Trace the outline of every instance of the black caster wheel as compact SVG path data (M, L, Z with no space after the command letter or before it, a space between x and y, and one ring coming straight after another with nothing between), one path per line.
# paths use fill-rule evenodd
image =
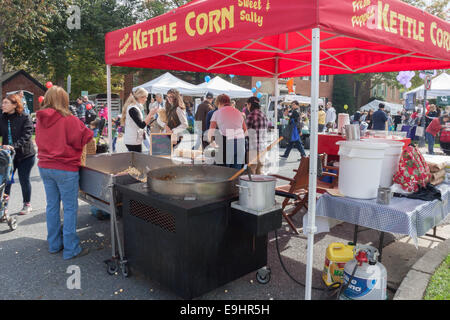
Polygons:
M17 229L17 220L15 218L9 217L8 221L7 221L9 228L13 231Z
M127 264L123 264L121 268L122 274L124 277L128 277L130 276L130 272L129 268Z
M116 261L108 260L107 262L106 260L107 268L107 272L109 275L113 275L117 273L119 268L117 263Z
M259 270L258 270L256 274L256 278L259 284L266 284L270 281L271 277L271 270L268 268L263 268Z

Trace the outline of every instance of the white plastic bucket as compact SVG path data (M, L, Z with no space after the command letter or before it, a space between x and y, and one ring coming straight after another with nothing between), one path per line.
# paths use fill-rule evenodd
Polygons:
M351 124L350 123L350 121L349 114L345 113L339 113L338 116L338 133L343 134L344 134L345 131L344 130L345 125Z
M364 141L338 141L340 161L339 170L339 179L338 186L339 190L343 195L354 198L363 199L371 199L376 198L379 185L385 150L390 146L385 143L376 143L369 140Z
M393 183L393 176L397 171L399 162L404 144L404 142L402 142L390 139L376 139L375 137L374 141L388 144L389 146L385 152L380 179L380 187L391 187Z

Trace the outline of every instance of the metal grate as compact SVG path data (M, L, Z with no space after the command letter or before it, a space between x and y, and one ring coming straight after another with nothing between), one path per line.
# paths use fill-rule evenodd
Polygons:
M160 210L146 205L138 202L134 200L130 200L130 215L134 216L159 227L169 232L176 233L175 222L175 217L170 214Z

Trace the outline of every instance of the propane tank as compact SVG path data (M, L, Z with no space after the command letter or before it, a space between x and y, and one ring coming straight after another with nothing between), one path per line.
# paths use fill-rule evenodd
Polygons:
M387 272L385 267L377 260L379 253L377 249L371 246L363 245L357 245L354 249L354 259L346 264L344 268L344 283L343 287L345 289L340 296L340 300L387 300ZM355 267L356 265L356 270L352 278Z

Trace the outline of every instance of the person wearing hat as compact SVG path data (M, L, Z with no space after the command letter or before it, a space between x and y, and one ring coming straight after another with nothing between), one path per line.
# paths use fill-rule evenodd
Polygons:
M201 129L202 135L198 139L193 149L196 150L200 145L201 142L204 150L208 145L208 141L204 141L203 137L205 133L207 130L207 116L210 111L214 108L212 103L214 98L212 93L208 92L206 95L205 100L198 106L197 111L195 115L195 119L196 125L200 126L201 123ZM198 127L199 131L200 127Z
M385 105L382 103L379 104L379 108L377 111L373 113L372 120L373 123L372 128L374 130L386 130L386 123L388 119L388 118L385 112L384 111Z

